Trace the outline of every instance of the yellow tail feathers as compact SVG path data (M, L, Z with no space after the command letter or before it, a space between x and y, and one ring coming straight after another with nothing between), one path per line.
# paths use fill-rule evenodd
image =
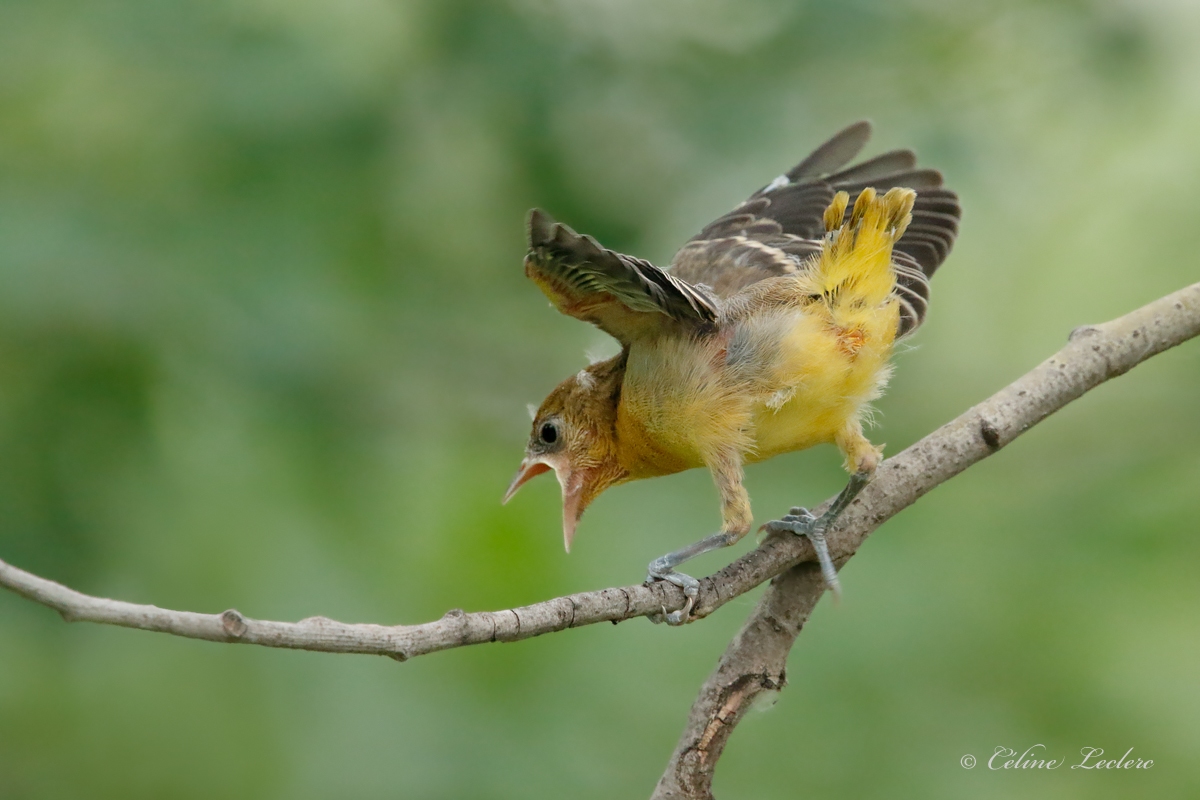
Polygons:
M892 188L880 198L873 188L865 188L858 197L848 219L843 223L849 198L846 192L838 192L824 213L824 219L827 235L821 253L811 274L816 294L821 294L835 319L847 313L856 317L855 312L877 309L886 303L894 289L895 275L891 265L892 246L903 234L911 220L911 213L916 195L911 189Z

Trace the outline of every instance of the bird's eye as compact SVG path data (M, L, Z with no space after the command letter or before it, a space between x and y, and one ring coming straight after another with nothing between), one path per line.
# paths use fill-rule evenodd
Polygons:
M539 430L539 437L545 444L552 444L556 442L558 437L558 431L556 426L551 423L544 423Z

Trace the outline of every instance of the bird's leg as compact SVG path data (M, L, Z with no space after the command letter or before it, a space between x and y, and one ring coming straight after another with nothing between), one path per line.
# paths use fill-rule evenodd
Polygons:
M790 532L807 537L814 547L825 582L836 597L840 596L840 586L835 568L829 553L825 535L840 515L852 502L873 477L881 456L881 448L876 448L864 436L859 425L855 424L836 437L836 443L846 456L846 467L851 473L850 480L822 515L817 517L803 507L793 507L790 513L781 519L766 523L761 529L771 533Z
M708 464L720 495L724 523L722 531L655 559L649 564L647 582L663 580L683 588L687 601L681 610L649 617L654 622L666 622L671 625L681 625L687 621L699 592L699 581L690 575L675 571L676 567L699 555L735 544L749 531L752 520L749 497L742 483L742 468L740 456L736 454L723 454Z

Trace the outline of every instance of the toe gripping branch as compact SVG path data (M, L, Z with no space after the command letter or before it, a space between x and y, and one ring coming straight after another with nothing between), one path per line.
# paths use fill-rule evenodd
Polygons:
M762 530L772 534L788 532L808 538L814 549L826 584L836 597L840 597L841 590L836 570L828 550L825 534L834 519L828 511L819 518L803 507L794 507L782 519L769 522L762 526Z
M790 514L762 526L762 530L772 533L788 532L807 537L812 544L818 558L825 582L836 597L840 596L840 583L826 543L826 533L845 509L870 481L873 472L865 470L855 473L827 510L819 518L802 507L793 507ZM650 615L651 621L675 626L686 623L698 598L700 584L696 578L675 570L679 565L699 555L731 545L741 538L736 534L720 532L650 562L646 582L665 581L680 587L685 593L685 604L680 610Z
M870 481L872 473L865 471L853 473L848 483L838 495L828 509L819 518L803 507L793 507L790 513L781 519L766 523L761 530L774 534L788 532L807 537L812 544L818 559L824 580L835 597L840 597L841 591L836 569L830 556L826 539L826 533L841 514Z
M740 537L722 532L710 536L678 550L655 559L648 566L648 575L646 580L648 584L658 580L669 582L683 589L686 598L684 608L668 613L664 608L663 613L649 616L653 623L665 622L673 626L686 623L699 595L699 580L689 575L674 571L676 567L690 559L705 553L728 546L737 541Z

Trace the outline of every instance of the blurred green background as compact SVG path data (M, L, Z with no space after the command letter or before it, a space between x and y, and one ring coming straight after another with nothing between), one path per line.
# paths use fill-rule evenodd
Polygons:
M613 247L666 263L678 244L849 121L868 116L878 125L869 152L911 145L961 193L966 215L959 245L935 281L931 317L899 364L874 437L893 454L1049 356L1076 325L1109 319L1200 278L1200 6L1187 2L779 2L255 0L161 3L6 0L0 4L0 558L90 593L184 609L290 620L320 614L350 621L419 623L453 608L496 609L641 579L647 560L715 529L718 503L702 471L613 489L586 514L572 555L562 553L557 485L544 477L499 507L527 435L526 406L611 343L586 326L555 313L522 274L524 213L535 204ZM844 572L845 602L821 604L792 654L789 690L739 728L717 774L720 797L1126 798L1200 796L1200 459L1200 344L1192 342L1095 391L885 525ZM235 647L62 621L52 611L0 592L0 798L607 798L648 796L673 746L695 692L757 594L681 630L636 621L427 656L410 662ZM748 480L760 521L831 495L845 479L830 447L751 467ZM1066 758L1088 745L1155 760L1149 773L1003 773L959 767L960 756L1039 744ZM723 552L696 565L705 574L736 555Z

